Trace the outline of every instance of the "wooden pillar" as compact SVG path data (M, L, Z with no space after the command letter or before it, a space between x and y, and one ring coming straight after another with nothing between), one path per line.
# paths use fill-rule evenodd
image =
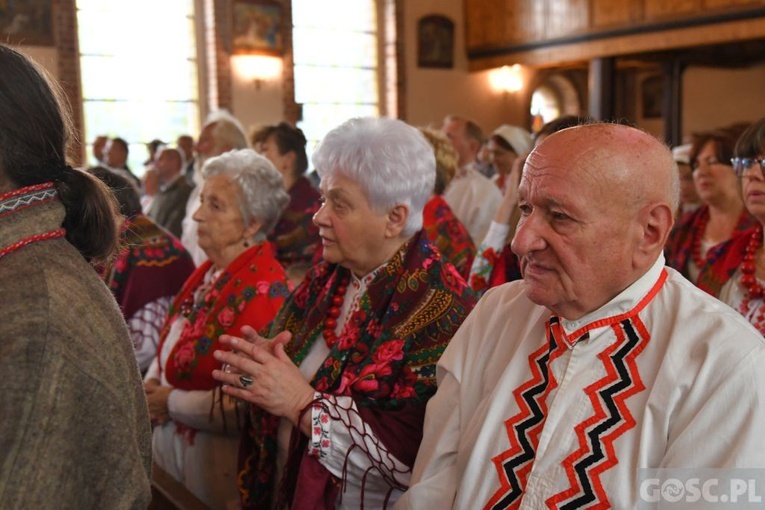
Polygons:
M666 143L673 147L682 144L682 75L685 67L683 63L676 59L672 59L674 60L663 65L664 77L663 104L664 130L664 136Z
M614 95L615 57L605 57L591 60L589 67L589 114L593 119L600 120L611 120L614 116Z

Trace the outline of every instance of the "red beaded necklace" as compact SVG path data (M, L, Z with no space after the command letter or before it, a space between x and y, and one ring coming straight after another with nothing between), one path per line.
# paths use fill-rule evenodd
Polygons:
M340 282L332 298L330 307L327 313L327 317L325 320L323 334L327 347L331 349L336 343L338 339L335 330L337 326L337 320L340 315L340 309L343 304L349 281L349 277L344 277Z
M692 242L691 253L692 259L699 269L706 263L706 257L701 257L701 247L702 241L709 219L709 213L707 212L699 215L698 219L697 219Z
M742 277L741 278L741 283L748 293L751 299L757 299L763 297L765 290L758 282L756 276L756 264L755 260L756 254L762 244L762 240L763 232L762 227L758 227L752 234L747 245L741 266Z

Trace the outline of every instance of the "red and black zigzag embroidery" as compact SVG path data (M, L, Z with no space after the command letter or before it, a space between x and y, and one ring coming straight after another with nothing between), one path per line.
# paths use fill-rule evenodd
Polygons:
M500 487L485 505L484 510L516 509L520 504L529 473L533 465L540 434L543 428L547 413L547 396L557 386L557 382L549 370L549 364L566 350L564 344L556 339L551 327L559 322L558 317L552 317L546 327L547 343L529 355L529 364L532 376L529 380L514 390L513 395L520 411L504 423L510 442L510 449L492 459L498 474Z
M570 488L546 499L548 509L570 510L582 508L597 509L612 508L600 480L601 474L619 463L612 444L616 439L635 426L636 422L626 404L627 399L645 389L636 365L636 359L649 342L650 336L641 320L636 316L611 326L617 338L613 343L598 355L607 375L585 388L595 413L575 428L579 441L579 448L562 461L570 483Z

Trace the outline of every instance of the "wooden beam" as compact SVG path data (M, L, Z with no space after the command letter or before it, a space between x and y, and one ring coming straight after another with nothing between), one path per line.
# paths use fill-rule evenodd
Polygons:
M598 120L611 120L614 116L614 98L615 58L598 58L591 60L590 65L589 80L588 84L589 92L589 116Z
M552 67L571 62L585 62L595 58L635 54L637 53L669 50L696 46L757 39L765 37L765 18L753 18L697 27L682 28L566 44L552 44L527 51L509 52L499 55L470 59L468 68L472 71L489 69L517 63L541 68Z

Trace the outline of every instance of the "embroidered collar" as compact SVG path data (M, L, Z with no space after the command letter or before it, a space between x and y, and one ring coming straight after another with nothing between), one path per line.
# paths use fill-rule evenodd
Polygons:
M41 184L25 187L0 195L0 218L28 207L54 200L59 195L53 183L49 182Z
M561 318L560 323L561 327L560 331L562 339L569 348L573 348L576 343L588 333L595 329L611 325L637 315L652 301L662 287L667 277L664 255L660 255L652 267L639 279L605 305L598 309L576 320L568 320Z

